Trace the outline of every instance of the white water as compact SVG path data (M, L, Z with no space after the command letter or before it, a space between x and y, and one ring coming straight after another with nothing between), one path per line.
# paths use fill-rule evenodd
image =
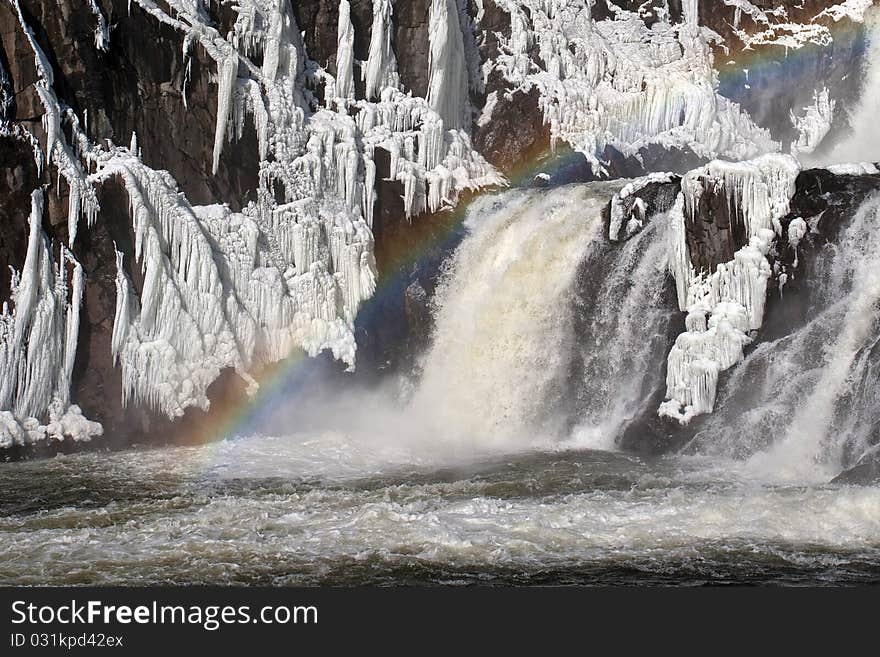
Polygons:
M579 269L593 251L604 245L602 210L621 185L617 183L592 183L558 188L551 191L515 190L478 199L472 205L465 223L467 236L448 261L433 302L435 326L431 345L422 357L418 382L318 394L283 406L280 421L286 426L313 431L312 442L342 454L350 451L367 468L387 467L461 464L505 454L583 447L585 442L570 440L570 418L564 407L570 387L572 357L582 348L576 338L574 297ZM662 261L652 267L662 282Z
M436 329L432 345L424 360L423 373L409 409L430 424L435 435L471 448L524 448L558 432L558 417L548 417L546 411L566 392L568 366L575 340L572 289L580 265L602 231L601 211L616 188L595 184L571 186L548 192L517 191L486 200L473 210L467 223L469 235L456 254L449 273L436 299Z
M852 367L859 353L875 335L880 309L880 247L876 238L880 223L880 196L863 205L842 238L839 248L840 255L833 264L831 281L841 284L846 281L852 289L841 300L844 307L841 319L827 327L829 341L823 350L823 363L813 389L801 389L802 397L783 439L774 444L768 452L754 456L750 463L771 473L785 473L803 477L829 475L833 476L843 469L843 449L847 436L831 432L836 404L851 384Z
M517 190L478 200L471 209L466 224L468 235L450 260L435 299L435 332L413 389L400 400L398 388L333 394L307 405L311 419L304 425L301 412L287 425L315 432L310 443L336 452L342 462L354 459L374 475L387 467L459 465L506 454L581 449L614 450L623 428L642 411L662 382L670 321L676 312L665 270L667 217L655 216L637 236L613 246L603 238L601 211L620 183L594 183L547 190ZM880 294L879 199L866 203L831 246L819 255L810 323L779 341L759 344L745 361L732 369L719 395L715 413L708 417L689 450L731 460L742 476L758 482L822 483L855 464L868 445L873 399L856 400L850 413L841 415L838 402L859 382L872 389L871 363L864 350L876 339Z
M580 377L570 383L578 389L573 443L579 446L596 449L614 449L617 436L627 421L632 419L643 406L652 386L661 384L667 345L666 333L671 314L669 301L664 299L666 274L666 216L656 216L641 232L619 247L608 250L602 259L588 259L584 266L585 276L600 278L601 282L587 307L578 307L583 319L578 340L583 366Z
M4 585L198 583L296 585L400 582L614 583L728 580L767 582L871 581L880 562L880 488L816 487L765 487L734 477L724 463L681 460L653 463L602 453L543 455L472 464L468 469L405 468L374 473L356 443L335 443L299 436L256 438L196 448L72 456L36 463L12 464L0 471L0 580ZM39 492L37 502L10 506L10 491Z
M847 399L851 390L866 377L869 351L876 342L880 325L880 245L876 239L880 226L880 197L875 196L864 203L836 242L818 255L817 272L810 284L816 288L807 324L780 340L760 345L734 372L714 414L695 442L699 451L744 459L743 469L764 481L825 482L854 464L867 451L866 439L876 412L875 399Z

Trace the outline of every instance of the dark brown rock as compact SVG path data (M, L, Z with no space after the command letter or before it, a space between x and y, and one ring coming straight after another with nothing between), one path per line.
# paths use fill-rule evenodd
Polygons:
M734 253L747 244L748 237L741 208L730 201L731 196L730 191L720 182L707 178L701 178L702 193L698 199L692 215L686 217L685 223L691 260L697 272L714 272L719 264L733 260Z

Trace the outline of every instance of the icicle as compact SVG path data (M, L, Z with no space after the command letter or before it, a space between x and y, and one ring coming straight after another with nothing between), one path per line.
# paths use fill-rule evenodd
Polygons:
M665 19L649 28L637 13L615 9L613 17L599 22L590 19L583 2L547 2L543 0L508 0L497 5L511 17L511 36L502 40L502 48L494 64L514 89L538 91L540 108L549 127L551 149L561 140L583 154L596 172L602 172L601 158L609 145L627 156L634 156L649 145L690 149L707 160L718 157L743 160L782 148L736 104L718 94L712 51L707 43L708 33L698 28L698 1L688 0L685 9L687 24L673 27Z
M21 275L13 274L12 298L14 309L11 314L5 303L0 318L0 371L4 372L0 387L0 447L49 439L62 440L69 436L75 440L87 440L102 433L101 425L84 419L78 406L69 406L71 384L79 334L80 308L83 292L83 269L68 250L61 247L62 259L55 267L47 239L42 230L43 192L37 189L33 194L27 253ZM67 263L73 264L72 288L69 303L66 270ZM48 417L49 423L41 426L40 419Z
M116 250L116 263L117 271L115 283L117 292L115 313L111 343L111 352L114 364L118 362L119 356L126 339L131 321L133 309L132 288L130 280L124 269L124 257L122 253Z
M429 104L439 115L448 128L468 128L467 112L468 104L468 71L464 56L464 46L462 33L459 21L459 12L456 0L432 0L429 18L429 85L427 99Z
M42 219L44 208L44 202L42 190L35 190L31 196L32 205L29 220L29 238L25 261L14 296L16 318L14 336L16 346L20 345L24 340L27 327L30 323L39 294L40 280L41 252L44 248L43 244Z
M808 154L814 152L831 129L836 105L835 101L831 99L827 87L819 91L815 91L812 105L804 108L804 116L796 116L792 110L790 114L792 123L799 134L797 141L791 145L791 151L793 155Z
M364 178L363 195L363 215L368 226L371 230L373 226L373 219L376 196L375 190L376 178L376 166L371 156L365 154L363 160L365 174Z
M35 85L36 92L44 108L42 123L47 136L46 155L48 160L56 165L60 177L64 177L69 187L68 228L69 244L74 245L80 215L85 214L88 227L93 224L99 208L97 198L94 191L88 183L85 171L68 144L61 125L62 117L61 106L53 89L54 77L52 67L36 40L22 13L20 6L16 0L15 5L20 25L34 54L35 65L39 78ZM73 132L78 132L78 125Z
M89 6L96 18L97 24L95 30L95 44L97 49L106 52L109 47L109 29L105 18L96 0L88 0Z
M70 387L73 377L75 359L79 341L80 310L83 294L84 277L83 268L70 251L62 247L64 260L73 266L71 299L67 310L63 376L58 388L59 392L58 397L65 408L70 404ZM59 266L64 267L66 262L62 262Z
M290 5L290 0L274 0L276 6L270 11L268 31L265 36L265 41L262 72L265 79L273 81L281 77L287 77L296 80L301 72L303 58L301 36L297 29Z
M354 31L351 21L349 0L340 0L337 36L336 81L336 99L354 99L354 79L353 74L354 52Z
M238 54L232 50L221 63L218 73L218 86L217 119L215 129L212 172L216 175L218 170L221 155L227 136L228 121L231 114L235 84L238 72Z
M399 84L396 59L393 51L391 39L393 26L392 19L393 9L392 0L373 0L373 19L369 54L365 69L366 99L372 100L378 97L383 89L390 87L398 88Z
M695 26L699 24L699 0L682 0L682 8L684 19L687 24Z

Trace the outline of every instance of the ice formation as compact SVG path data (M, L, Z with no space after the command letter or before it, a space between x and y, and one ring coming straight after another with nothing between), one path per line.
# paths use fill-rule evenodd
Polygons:
M220 35L201 3L168 0L166 9L150 0L134 0L133 5L181 33L185 58L198 45L215 62L218 90L212 168L217 173L227 141L241 137L247 114L253 117L261 162L258 197L237 214L224 205L191 206L168 173L150 168L140 158L135 134L129 147L89 143L74 113L61 105L54 93L52 70L19 10L19 20L32 46L39 76L36 88L45 109L46 154L70 186L70 241L74 242L79 215L84 212L91 226L98 212L96 189L113 179L128 191L136 253L117 255L117 304L111 341L114 360L122 370L124 402L152 407L173 419L190 407L208 408L207 388L224 369L234 369L254 388L250 373L262 364L285 359L298 348L313 356L326 349L353 369L355 362L354 322L360 305L376 291L372 225L377 182L376 149L389 151L391 162L390 179L401 182L407 217L454 206L461 191L506 182L471 146L469 137L468 64L464 55L461 16L457 2L433 3L431 18L431 98L414 97L401 87L391 42L392 0L376 0L369 60L362 65L367 98L357 98L354 82L354 33L348 0L340 0L335 78L309 60L289 0L244 0L233 7L238 16L229 35ZM93 432L85 419L77 430L75 405L64 415L49 405L47 382L35 393L31 381L9 385L0 399L0 409L12 409L1 425L12 428L13 419L50 411L52 422L42 434L84 436ZM50 364L68 373L56 396L65 404L78 335L73 331ZM14 314L5 313L4 328L29 317L33 285L18 285ZM4 357L27 363L16 349L24 343L10 327L4 330ZM58 301L50 321L78 325L77 314ZM144 284L138 291L127 271L140 267ZM76 266L73 293L82 295L82 269ZM324 103L312 93L324 83ZM61 126L65 121L73 140L71 147Z
M610 205L609 239L616 242L619 238L620 231L626 221L626 238L641 228L646 216L646 208L643 199L633 197L636 193L648 185L654 183L666 183L672 180L675 174L659 172L654 172L627 183L618 193L613 196Z
M759 45L771 45L783 47L787 50L796 50L811 44L827 46L833 42L834 36L827 23L831 22L835 23L845 19L860 23L864 21L866 12L873 4L873 0L850 0L830 6L819 13L809 22L803 23L794 22L783 4L773 9L757 6L747 0L723 0L724 4L735 8L733 27L734 33L742 43L745 51ZM743 24L746 16L750 19L752 24L746 30Z
M469 103L468 99L469 79L463 35L460 23L460 14L457 0L432 0L429 17L429 64L430 74L427 98L429 104L448 128L463 128L469 124Z
M764 45L780 46L788 50L796 50L811 44L822 46L829 46L833 41L833 34L827 26L814 23L796 23L788 22L783 18L783 22L767 23L765 29L755 32L751 32L744 30L735 30L735 33L742 42L745 50L751 49L755 46Z
M636 155L642 148L654 144L666 147L688 148L704 158L746 159L780 150L767 131L757 127L740 107L717 93L718 82L709 42L718 36L698 24L698 3L691 0L684 5L688 21L680 26L660 21L648 29L639 14L612 6L613 18L596 22L591 17L591 2L584 0L498 0L498 5L510 15L513 34L503 42L496 64L514 89L538 89L546 123L550 125L552 143L563 141L586 156L596 170L602 170L601 156L607 146L613 146L626 155Z
M96 0L87 0L91 11L95 16L96 21L95 36L95 44L98 49L105 52L109 47L109 27L101 9Z
M350 16L351 9L348 0L340 0L339 11L337 37L336 70L336 98L341 99L354 99L354 30Z
M258 197L237 213L225 205L191 206L169 174L144 165L133 134L130 147L89 143L75 114L55 96L53 70L15 0L20 26L32 48L38 77L34 87L44 109L45 148L25 129L5 123L0 130L31 142L38 167L53 165L69 189L68 241L74 245L81 222L90 227L99 215L96 189L113 179L128 191L136 248L133 254L118 253L112 352L121 369L125 401L149 406L175 418L191 407L208 407L207 388L223 369L235 369L252 386L251 372L262 364L283 359L299 348L312 355L327 350L350 367L355 365L354 321L361 304L375 292L376 280L372 230L377 181L376 149L389 153L388 178L400 184L407 218L452 207L463 191L506 182L470 145L471 91L479 91L495 66L511 85L507 91L537 89L553 143L564 141L585 155L598 171L607 145L633 156L649 145L692 149L698 156L749 159L781 148L735 104L720 96L709 43L718 36L700 25L698 0L683 1L684 25L670 25L667 12L649 28L638 14L610 4L610 20L593 21L590 0L496 0L511 19L511 36L501 37L499 58L482 64L474 45L473 24L485 16L481 0L472 21L459 0L430 1L427 97L416 97L401 84L392 38L395 0L374 0L368 61L356 62L350 0L339 0L334 74L310 60L289 0L240 0L227 6L238 16L227 34L220 34L204 3L191 0L133 0L129 7L179 31L185 59L198 47L214 62L218 93L211 169L219 172L228 143L241 137L250 116L256 132L260 159ZM787 203L794 165L789 158L769 157L738 165L715 162L688 177L671 213L669 258L689 327L670 356L670 397L665 413L681 419L711 409L718 372L736 361L762 317L768 249ZM0 444L37 440L41 436L88 437L101 429L84 419L68 398L85 277L70 253L62 247L56 266L32 217L31 247L13 293L13 309L2 312L4 372L14 371L0 400ZM747 227L751 242L713 274L692 271L685 236L703 175L721 179ZM805 153L817 145L829 126L833 103L821 91L802 117L792 117L801 135L792 152ZM660 174L629 184L612 202L612 236L638 231L645 208L635 194L640 185L667 178ZM786 25L784 12L762 9L746 0L723 0L736 8L737 29L744 16L778 30ZM830 20L861 20L871 2L848 0L822 12ZM88 0L99 50L109 47L109 27L97 1ZM42 357L25 349L40 330L53 346ZM476 123L486 125L504 91L492 91ZM795 40L821 40L825 27L802 26ZM45 378L50 365L63 374L57 381ZM356 70L363 78L362 90L354 84Z
M837 175L875 175L880 173L880 169L875 164L868 162L850 163L830 165L827 168L828 171Z
M56 440L72 439L78 441L89 440L103 432L101 425L84 419L78 406L70 404L70 387L79 333L79 312L83 294L83 269L66 247L60 246L61 259L56 263L49 242L42 229L43 191L37 190L32 193L32 207L29 222L29 236L25 260L21 272L14 272L11 292L12 310L4 303L0 317L0 365L3 375L0 385L0 410L0 434L0 447L29 444L50 438ZM68 284L68 266L71 270Z
M813 104L804 108L804 114L800 117L791 112L791 120L799 135L798 139L791 147L792 154L796 156L813 153L831 129L836 103L831 99L827 87L814 93Z
M867 11L875 4L874 0L845 0L844 2L833 5L829 7L819 14L816 18L828 17L837 22L844 19L848 19L857 22L864 22Z
M795 252L795 257L792 265L796 269L799 263L798 250L800 243L807 234L809 229L805 220L801 217L796 217L788 224L788 237L790 246Z
M667 400L660 407L659 414L687 424L693 417L713 411L719 374L742 360L744 347L752 341L750 333L760 328L763 321L767 284L772 272L766 256L775 239L783 231L779 220L787 214L800 166L793 157L785 155L767 155L752 161L737 163L716 161L688 173L682 180L682 190L669 216L668 262L676 282L680 310L687 312L686 331L679 336L668 357ZM735 253L733 261L719 264L715 272L696 272L691 262L686 236L686 223L694 220L700 197L710 185L726 194L733 221L741 221L750 242Z
M392 47L392 0L373 0L373 18L369 56L364 72L364 76L366 88L365 94L367 100L376 100L384 88L399 88L400 84L395 53Z
M42 120L42 126L46 134L45 158L57 168L59 179L63 176L69 187L68 233L71 246L75 241L80 217L85 215L88 226L92 226L97 216L99 207L94 189L87 183L85 171L77 155L67 142L62 127L63 110L54 91L54 74L50 63L37 42L32 30L25 20L19 2L15 0L14 5L21 28L31 46L34 56L35 67L38 77L34 87L44 109ZM43 156L37 154L35 158L39 169L43 163Z

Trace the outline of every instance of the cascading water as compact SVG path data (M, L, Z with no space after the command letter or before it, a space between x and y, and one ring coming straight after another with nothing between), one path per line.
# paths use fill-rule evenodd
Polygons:
M775 3L738 0L628 3L558 0L373 2L257 0L215 3L136 0L111 35L105 3L90 0L95 46L90 31L36 9L48 3L12 1L0 20L10 36L0 49L0 127L13 218L19 192L57 175L59 184L29 215L30 250L0 315L0 362L18 373L19 389L0 394L0 458L6 448L66 450L102 429L83 419L116 384L130 407L109 412L106 434L127 423L154 448L78 453L0 466L0 585L308 584L552 584L851 583L880 581L880 449L880 203L876 112L880 102L880 13L869 0ZM473 200L459 247L449 209L536 166L543 189L520 188ZM211 401L209 445L161 446L166 415L186 438ZM183 144L156 134L153 108L194 128ZM177 56L140 62L142 35L154 35ZM560 186L559 182L637 171L641 180ZM14 255L18 229L14 220L0 232L0 254ZM236 372L256 398L234 402ZM121 57L111 85L92 85ZM843 164L829 172L807 172L809 165ZM844 117L852 133L834 144ZM846 105L865 79L858 107ZM867 55L860 23L868 10ZM116 211L127 193L131 217ZM421 304L439 279L430 309Z
M876 373L880 335L880 246L875 238L880 227L880 196L868 198L834 244L819 251L809 283L813 294L807 324L781 339L759 345L734 371L717 402L715 413L706 420L689 450L745 460L747 469L763 478L826 481L857 462L869 448L872 435L877 429Z
M662 339L657 343L654 326L643 318L669 313L658 300L663 287L665 242L654 225L625 244L609 250L602 211L622 183L593 182L548 190L520 189L478 199L472 205L465 223L467 236L447 261L432 305L435 319L431 344L421 358L417 380L401 390L358 391L344 397L332 393L307 404L295 404L284 424L333 431L351 447L350 451L377 463L462 463L489 455L563 446L611 446L616 429L637 400L641 377L624 370L633 366L635 373L660 373L658 361L643 369L652 355L663 362ZM594 279L611 304L634 310L616 318L597 306L590 344L580 338L586 277ZM580 423L580 409L591 409L596 425L578 430L575 442L569 441L572 425ZM591 383L603 398L570 394ZM593 349L603 356L576 367ZM630 359L622 369L619 350L628 349ZM593 268L610 270L597 276ZM635 313L644 305L641 320Z
M570 383L576 401L571 409L575 444L596 449L613 449L621 428L643 408L652 391L662 383L668 330L674 314L674 291L664 284L666 277L666 216L656 216L642 231L622 245L606 247L582 263L576 308L578 349L574 359L574 375Z
M561 431L559 400L566 396L568 365L576 348L575 311L572 302L579 264L601 243L602 209L618 186L605 184L571 186L551 191L516 191L481 201L471 212L467 225L470 235L457 252L436 300L436 328L433 343L424 360L421 379L408 411L431 422L436 439L461 441L470 448L529 446Z

